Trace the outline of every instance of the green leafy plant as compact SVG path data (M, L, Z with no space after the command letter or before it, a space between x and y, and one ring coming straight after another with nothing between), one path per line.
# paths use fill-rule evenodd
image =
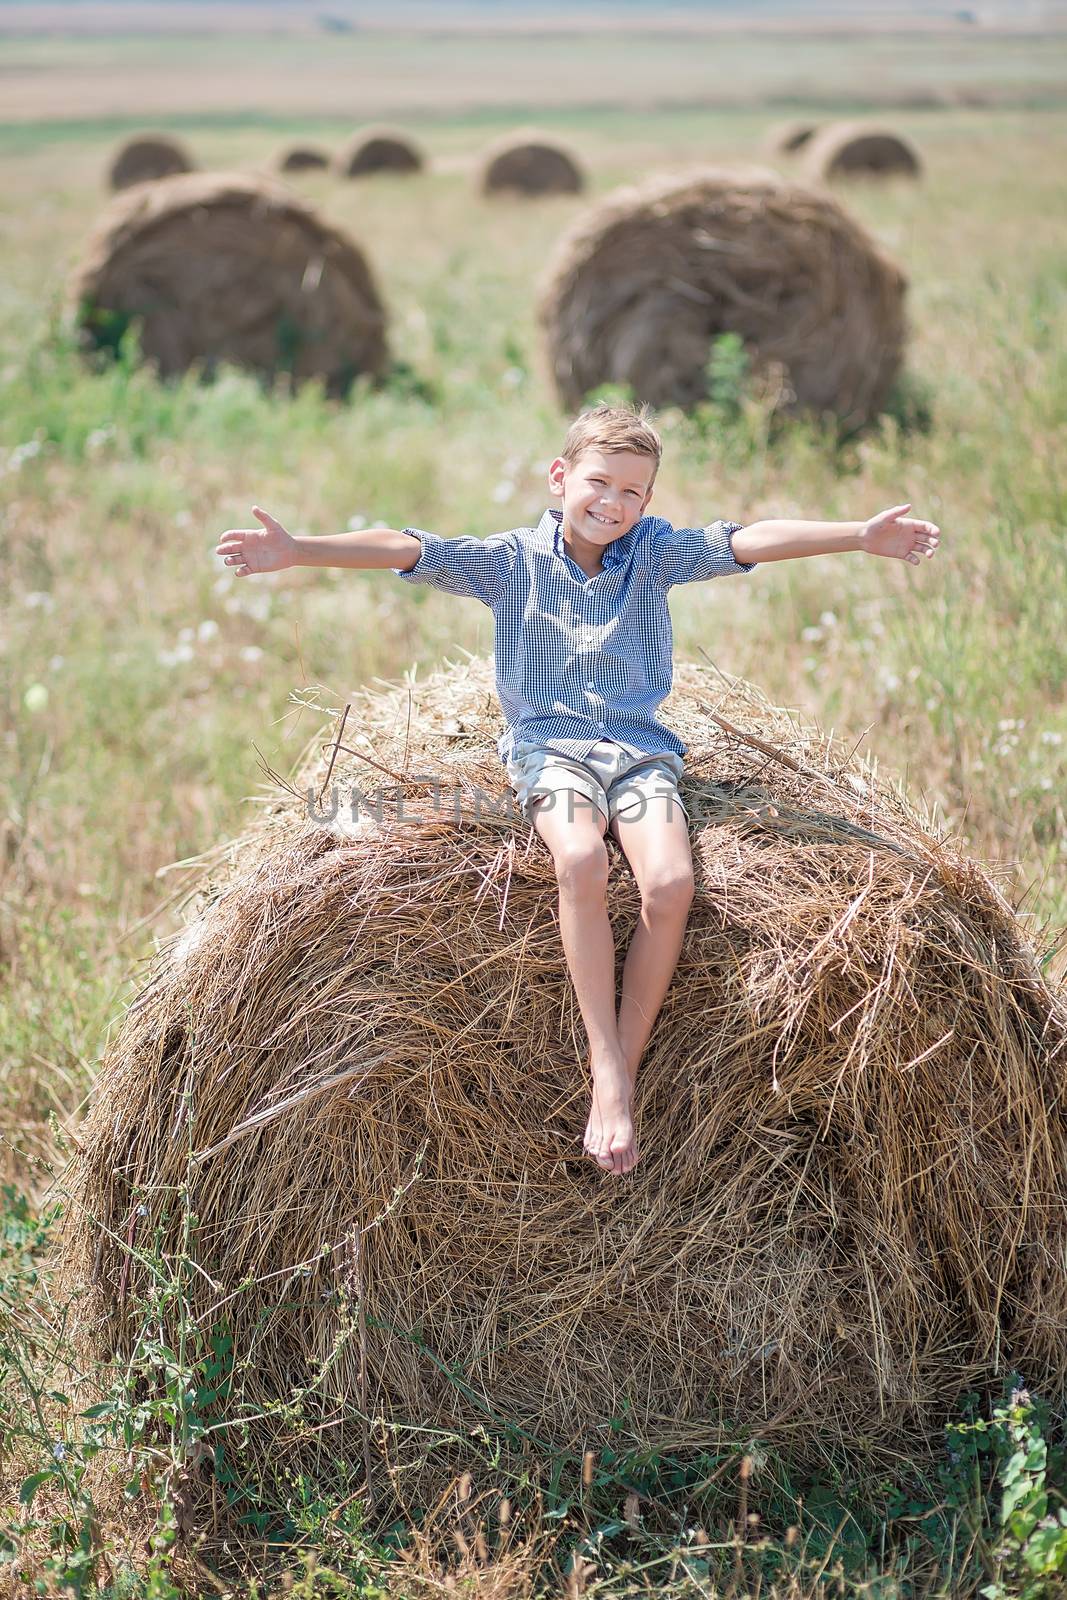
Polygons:
M714 406L728 412L738 412L748 390L751 373L751 358L740 335L733 332L726 332L716 336L712 341L705 369L708 401Z
M998 1565L997 1578L981 1590L987 1600L1041 1600L1067 1582L1067 1505L1052 1503L1063 1498L1050 1484L1050 1450L1043 1433L1048 1415L1024 1388L1013 1389L1009 1400L995 1407L991 1421L975 1423L976 1428L989 1430L998 1456L997 1485L1000 1491Z

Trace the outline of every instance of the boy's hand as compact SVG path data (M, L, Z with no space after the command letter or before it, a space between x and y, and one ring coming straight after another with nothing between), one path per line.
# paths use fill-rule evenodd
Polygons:
M906 560L913 564L919 564L923 556L931 559L939 545L940 529L932 522L912 518L907 515L911 508L909 503L881 512L867 521L860 532L860 546L869 553Z
M259 529L240 529L228 530L221 535L214 554L222 556L237 577L283 569L296 564L296 542L281 523L257 506L252 506L253 515L264 525Z

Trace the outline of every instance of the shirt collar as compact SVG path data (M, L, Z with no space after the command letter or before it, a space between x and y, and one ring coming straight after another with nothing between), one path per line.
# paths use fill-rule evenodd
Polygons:
M551 540L551 546L556 555L562 557L566 556L562 535L563 513L559 508L551 507L545 511L539 527ZM640 518L638 523L624 535L603 547L602 564L605 569L615 566L624 560L640 523Z

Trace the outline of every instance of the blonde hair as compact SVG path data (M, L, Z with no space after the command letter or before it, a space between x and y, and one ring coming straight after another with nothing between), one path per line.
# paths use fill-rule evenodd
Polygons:
M633 408L601 405L580 415L569 428L560 455L571 467L586 450L598 449L608 454L628 452L647 457L653 461L653 482L662 457L662 444L658 433L649 421L647 407Z

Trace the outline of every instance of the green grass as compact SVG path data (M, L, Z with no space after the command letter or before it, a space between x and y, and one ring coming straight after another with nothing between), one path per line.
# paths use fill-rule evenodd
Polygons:
M50 1119L76 1120L111 1022L153 947L144 925L188 876L160 871L235 834L264 779L259 757L285 771L320 723L290 699L296 690L342 702L375 678L428 669L454 648L488 651L491 618L479 605L400 585L389 573L296 572L238 584L210 556L220 530L247 523L255 499L300 531L333 531L359 519L477 534L535 519L545 505L544 472L566 424L544 379L533 312L534 290L555 239L583 202L486 207L471 192L470 164L504 117L494 110L457 120L427 110L418 131L443 162L421 178L346 185L317 176L304 189L364 244L389 302L395 378L336 405L309 387L295 397L237 373L164 385L131 363L87 367L62 324L63 280L98 207L102 171L121 120L0 128L0 582L6 597L0 651L4 749L0 908L1 1170L36 1191L56 1150ZM928 179L917 188L857 192L848 202L908 268L913 328L908 384L930 415L924 427L907 426L910 404L844 448L808 424L768 431L757 409L661 418L667 452L654 508L677 521L788 515L859 517L907 498L945 530L939 559L919 570L850 555L768 567L743 582L693 586L673 596L677 657L713 660L875 752L1002 880L1005 891L1031 919L1050 977L1062 979L1067 901L1067 594L1062 543L1067 511L1062 445L1067 414L1067 279L1063 198L1067 113L943 112L900 117L928 158ZM801 1555L784 1541L790 1506L778 1468L756 1489L774 1535L745 1571L811 1593L842 1562L841 1593L916 1594L965 1548L963 1503L990 1551L997 1541L990 1457L976 1502L958 1485L954 1536L930 1485L823 1486L826 1508L802 1523ZM592 169L596 191L699 152L751 156L768 118L757 113L583 108L553 119ZM205 164L261 164L300 127L342 137L341 119L251 121L206 116L186 130ZM607 1536L600 1572L618 1593L708 1593L668 1564L679 1545L660 1530ZM620 1519L620 1494L603 1484L585 1523L560 1521L572 1542ZM288 1512L323 1550L337 1527L306 1485L309 1504ZM39 1468L46 1439L35 1421L19 1448L26 1475ZM34 1367L10 1391L30 1418ZM370 1548L355 1527L336 1569ZM36 1226L12 1199L7 1230Z

